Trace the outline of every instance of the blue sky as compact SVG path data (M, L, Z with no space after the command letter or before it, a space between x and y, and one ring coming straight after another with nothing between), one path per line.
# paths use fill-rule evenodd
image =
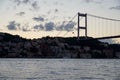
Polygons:
M62 34L61 32L61 37L63 33L64 34L64 31L66 31L74 27L77 21L77 17L70 25L64 24L71 20L71 18L79 12L84 13L88 13L100 16L112 18L116 19L120 19L120 0L0 0L0 28L1 32L6 32L14 34L18 34L24 37L32 38L41 36L35 34L39 34L38 33L42 36L45 36L49 34L51 35L59 33L57 31L63 30L63 32ZM33 36L29 35L30 33L33 34L34 32L34 35ZM66 36L70 36L73 34L69 34Z

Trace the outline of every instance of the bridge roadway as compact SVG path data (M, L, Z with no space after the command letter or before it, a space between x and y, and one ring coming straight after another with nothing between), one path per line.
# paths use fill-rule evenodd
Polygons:
M98 40L103 39L107 39L116 38L120 38L120 35L115 35L117 36L109 36L103 37L93 38L96 39L100 39Z
M107 39L116 38L120 38L120 35L115 35L117 36L111 36L101 37L93 38L89 38L77 39L80 40L98 40Z

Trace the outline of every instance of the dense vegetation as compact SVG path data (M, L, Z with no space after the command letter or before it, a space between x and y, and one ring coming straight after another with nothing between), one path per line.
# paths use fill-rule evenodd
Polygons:
M3 58L120 58L120 44L112 44L104 43L90 37L88 37L86 41L85 37L81 37L79 40L75 37L66 37L68 38L62 37L45 37L38 39L33 39L33 40L22 38L17 35L12 35L5 33L0 33L0 57Z

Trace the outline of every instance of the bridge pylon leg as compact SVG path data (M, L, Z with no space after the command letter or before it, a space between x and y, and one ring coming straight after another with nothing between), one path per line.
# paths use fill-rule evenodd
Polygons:
M79 13L78 11L78 33L77 36L79 41L80 37L80 31L81 29L85 30L85 36L87 39L87 14ZM81 26L80 21L81 23L80 19L81 17L84 17L85 22L84 20L85 24L84 26Z

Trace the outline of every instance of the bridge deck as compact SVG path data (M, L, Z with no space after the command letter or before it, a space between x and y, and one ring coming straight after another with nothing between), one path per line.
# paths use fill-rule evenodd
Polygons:
M120 38L120 35L116 35L118 36L112 36L100 37L94 39L105 39L116 38Z

